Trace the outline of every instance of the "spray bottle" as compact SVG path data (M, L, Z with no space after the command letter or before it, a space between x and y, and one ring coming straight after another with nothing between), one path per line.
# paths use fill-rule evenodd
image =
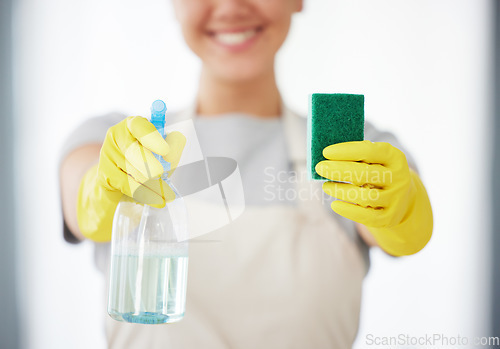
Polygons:
M158 324L179 321L184 315L185 310L188 260L187 224L187 214L184 202L167 175L171 165L159 155L154 154L165 169L161 179L175 193L175 198L169 202L161 209L138 203L127 196L123 197L116 209L113 224L111 252L111 264L108 306L108 313L113 319L126 322L146 324ZM156 100L151 106L151 121L161 135L165 137L165 119L166 105L162 100Z

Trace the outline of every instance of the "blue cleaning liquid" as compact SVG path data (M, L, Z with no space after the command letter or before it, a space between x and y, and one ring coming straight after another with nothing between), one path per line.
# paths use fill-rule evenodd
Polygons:
M126 321L131 323L150 324L160 324L170 322L174 322L177 317L170 317L164 314L147 312L142 312L137 315L132 313L121 314L122 318Z
M114 255L112 263L110 290L110 298L108 304L108 312L115 320L146 324L157 324L174 322L182 319L185 311L185 302L187 279L188 257L182 255L162 256Z

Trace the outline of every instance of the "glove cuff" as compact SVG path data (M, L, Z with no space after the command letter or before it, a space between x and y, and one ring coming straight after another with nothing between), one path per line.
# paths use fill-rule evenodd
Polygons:
M410 204L408 212L403 219L401 223L391 228L379 228L367 227L369 231L373 234L377 242L384 251L394 256L412 255L423 249L431 238L433 227L433 219L432 208L425 188L418 175L412 170L410 170L412 184L412 188L415 192L414 200Z
M123 194L118 191L112 191L105 188L98 184L97 177L97 164L87 171L82 180L80 185L77 203L77 219L79 228L82 234L87 238L97 242L107 242L111 240L111 236L114 213L119 202Z

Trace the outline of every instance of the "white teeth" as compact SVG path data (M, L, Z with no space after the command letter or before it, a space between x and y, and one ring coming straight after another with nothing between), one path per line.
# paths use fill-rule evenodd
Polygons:
M221 43L223 44L230 45L236 45L240 44L244 42L255 35L257 31L254 29L250 30L248 30L243 32L225 33L216 33L215 35L215 39Z

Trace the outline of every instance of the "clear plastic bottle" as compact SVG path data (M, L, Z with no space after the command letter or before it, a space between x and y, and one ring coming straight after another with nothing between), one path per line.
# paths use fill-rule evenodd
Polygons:
M165 168L162 180L175 192L175 199L167 203L165 207L160 209L141 204L124 195L116 210L113 223L110 280L108 304L108 313L113 319L132 323L157 324L179 321L184 316L185 308L188 264L187 215L185 204L167 176L170 165L161 156L155 155ZM156 100L152 106L151 122L164 137L165 113L166 109L164 101Z

